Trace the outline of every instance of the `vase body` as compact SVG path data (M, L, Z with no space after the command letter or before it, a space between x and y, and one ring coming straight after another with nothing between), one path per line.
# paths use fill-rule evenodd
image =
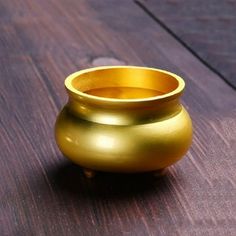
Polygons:
M153 171L165 168L173 164L182 158L187 151L191 143L192 137L192 127L191 120L185 108L181 105L179 100L184 88L184 83L182 79L176 75L169 72L150 68L140 67L114 66L116 67L102 67L89 69L74 73L67 78L65 83L69 98L68 102L58 116L55 127L55 137L59 148L65 156L82 167L94 170L113 172L128 172L126 173ZM105 88L122 88L120 87L133 88L143 88L161 91L161 95L150 97L140 98L138 93L136 98L99 97L85 92Z

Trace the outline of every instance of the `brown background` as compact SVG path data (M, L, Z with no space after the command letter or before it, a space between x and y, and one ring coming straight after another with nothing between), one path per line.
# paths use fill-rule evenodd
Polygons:
M236 95L234 90L235 84L235 24L235 1L221 1L220 7L213 1L203 5L204 1L182 1L172 0L166 1L96 0L14 0L6 1L0 0L0 154L0 235L182 235L236 235ZM53 128L56 117L66 100L66 95L63 83L65 77L76 70L104 64L127 64L151 66L169 70L180 75L185 79L187 86L183 102L192 117L194 126L194 139L191 149L183 160L169 169L167 175L160 179L154 178L151 174L137 175L100 174L94 179L86 179L79 168L65 159L56 147L53 135Z

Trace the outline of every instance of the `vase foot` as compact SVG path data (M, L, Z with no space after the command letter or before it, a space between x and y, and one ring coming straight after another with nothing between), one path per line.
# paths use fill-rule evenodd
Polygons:
M156 177L161 177L165 175L167 171L167 168L162 168L164 169L160 169L153 172L153 176Z
M93 170L84 168L83 171L84 174L86 178L93 178L95 176L96 172Z

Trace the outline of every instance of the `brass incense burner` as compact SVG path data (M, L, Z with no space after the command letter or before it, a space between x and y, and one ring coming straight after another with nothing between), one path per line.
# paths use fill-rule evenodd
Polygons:
M183 79L172 73L162 70L152 68L128 66L106 66L82 70L72 74L65 79L65 86L69 96L68 102L58 116L55 127L55 131L56 141L63 154L71 160L84 168L87 175L92 176L95 171L122 172L144 172L161 170L171 165L181 159L187 151L191 143L192 137L192 127L191 120L187 112L181 104L179 100L185 86Z

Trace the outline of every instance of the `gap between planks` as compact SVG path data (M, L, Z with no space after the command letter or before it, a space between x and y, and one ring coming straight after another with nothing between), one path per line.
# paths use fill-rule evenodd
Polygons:
M143 3L138 0L134 0L134 3L139 7L151 18L158 24L166 31L175 39L184 47L195 57L202 63L210 70L220 77L225 83L235 90L236 90L236 86L227 80L224 75L215 68L209 63L205 60L194 50L183 40L175 33L161 20L148 9Z

